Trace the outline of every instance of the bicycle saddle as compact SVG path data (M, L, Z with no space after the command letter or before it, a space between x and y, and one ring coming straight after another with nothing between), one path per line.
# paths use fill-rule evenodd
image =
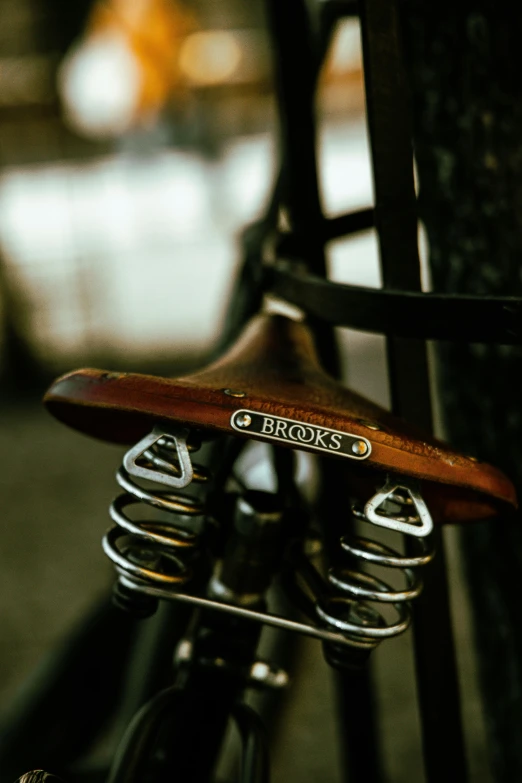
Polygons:
M441 522L482 518L496 514L503 507L517 507L515 489L508 478L496 468L460 454L341 385L321 368L315 351L312 334L305 324L275 315L258 315L248 323L238 340L219 360L195 374L173 379L130 373L117 373L94 369L77 370L56 380L46 394L44 401L51 413L59 420L79 431L115 443L132 444L147 434L158 421L181 423L188 426L279 443L284 446L347 458L346 462L358 463L357 484L373 478L370 469L400 474L421 480L434 518Z

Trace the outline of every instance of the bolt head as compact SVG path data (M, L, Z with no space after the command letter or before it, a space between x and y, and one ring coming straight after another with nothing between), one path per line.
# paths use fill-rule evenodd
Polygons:
M247 395L244 391L234 390L235 389L225 388L227 389L223 389L223 393L229 396L237 398L243 398Z
M367 444L361 440L357 440L352 445L352 452L355 454L360 456L365 454L368 450Z
M373 421L365 419L359 419L358 422L362 425L369 429L376 431L378 431L382 429L382 427L377 423Z
M379 613L371 606L359 603L357 604L354 603L351 608L348 617L348 619L356 624L360 624L363 629L366 625L371 627L377 625L378 627L382 626L383 622Z
M235 422L237 426L241 428L245 428L249 427L252 421L252 419L250 415L245 413L246 414L241 414L240 416L236 417Z

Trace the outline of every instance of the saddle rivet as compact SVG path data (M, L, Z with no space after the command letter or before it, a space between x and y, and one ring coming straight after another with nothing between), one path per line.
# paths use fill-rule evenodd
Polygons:
M362 419L358 419L358 423L359 423L367 428L372 430L377 431L381 430L383 428L378 424L370 420Z
M364 441L360 440L359 441L355 441L352 445L352 451L354 454L361 455L365 454L367 452L368 448L367 444Z
M224 393L229 396L238 398L242 398L246 396L246 393L242 391L235 390L233 389L227 388L222 390Z
M245 413L239 416L235 419L235 422L238 427L245 428L249 426L251 424L252 420L251 416Z

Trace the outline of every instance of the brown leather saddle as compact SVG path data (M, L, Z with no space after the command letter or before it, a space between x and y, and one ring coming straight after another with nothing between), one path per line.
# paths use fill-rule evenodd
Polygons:
M346 471L350 494L357 489L366 496L375 489L376 473L391 472L420 480L422 492L435 520L441 523L484 518L517 506L516 494L512 483L502 472L492 466L461 454L344 387L321 368L315 350L312 336L305 324L279 316L259 315L250 321L237 341L222 358L208 367L190 376L173 379L130 373L117 373L94 369L77 370L56 380L45 396L45 404L55 417L78 431L114 443L133 444L149 432L157 422L173 422L201 429L257 439L344 459L354 470Z

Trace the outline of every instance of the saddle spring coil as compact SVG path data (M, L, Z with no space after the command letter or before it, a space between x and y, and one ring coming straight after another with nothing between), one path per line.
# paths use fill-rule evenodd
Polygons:
M411 620L410 601L416 598L422 590L422 581L415 569L430 562L435 552L425 537L432 531L433 523L415 482L397 477L388 479L384 487L363 507L356 503L352 504L352 513L356 519L410 535L416 543L414 552L404 554L378 541L357 535L348 535L341 538L340 545L346 557L346 566L331 568L328 574L328 582L334 589L334 594L325 605L316 604L316 612L322 620L351 639L353 647L370 650L383 640L400 634L408 628ZM360 568L364 564L402 570L407 584L403 589L394 589L388 582ZM383 613L384 605L393 605L397 618L388 621Z
M104 551L114 564L118 575L116 598L119 604L143 616L154 612L158 601L146 589L157 587L174 594L192 579L194 562L201 549L201 536L204 520L204 503L197 498L176 492L192 482L207 483L210 477L206 469L192 463L188 451L196 452L200 446L193 440L187 442L189 430L164 425L156 428L125 454L116 478L123 491L110 506L110 515L115 524L102 540ZM421 593L422 582L414 569L429 562L434 554L425 537L432 531L433 523L415 482L408 479L389 477L384 487L373 496L364 507L355 504L351 509L357 519L413 536L416 542L416 551L405 555L380 542L361 536L343 536L339 543L347 559L346 566L336 566L328 573L328 583L332 591L325 599L316 601L315 610L323 625L342 635L350 647L369 651L385 638L396 636L408 628L411 618L409 602ZM361 563L402 570L407 582L403 589L394 589L385 581L361 568ZM129 507L142 504L163 513L147 519L133 519L128 512ZM145 489L136 479L152 481L167 488ZM393 606L397 615L395 620L387 620L382 605Z
M103 538L102 545L106 554L114 564L118 574L117 599L129 595L130 590L134 596L146 585L174 589L178 589L190 581L193 575L193 562L199 550L201 526L195 518L202 517L204 509L203 502L196 498L174 491L185 487L192 482L205 483L211 478L205 468L192 463L189 454L198 450L201 446L193 440L187 444L188 430L162 426L155 429L126 453L122 464L115 477L124 491L110 504L110 516L115 524ZM157 519L132 519L128 512L129 507L142 504L168 514L156 514ZM137 482L137 478L165 485L165 489L145 489ZM191 518L191 524L187 526L187 518Z

